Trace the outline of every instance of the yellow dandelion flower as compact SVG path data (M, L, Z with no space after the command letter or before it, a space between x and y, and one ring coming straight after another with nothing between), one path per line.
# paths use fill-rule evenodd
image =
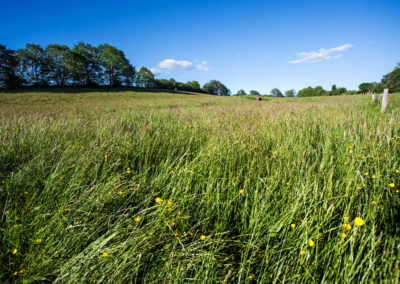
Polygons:
M176 216L181 216L181 212L178 211L176 214L178 215Z
M134 220L135 222L139 222L140 220L139 216L138 218L137 216Z
M347 236L345 233L340 233L340 235L343 239L344 238Z
M395 189L395 193L399 193L399 192L398 188L396 191Z
M42 242L42 240L41 239L37 239L36 242L38 244Z
M15 218L16 221L19 221L21 218L17 216Z
M353 153L353 151L351 150L349 150L349 153Z
M103 252L101 255L101 257L105 258L106 256L107 258L108 254L107 252Z
M295 225L294 223L289 226L293 229L295 229L296 225L296 223Z
M397 173L400 173L400 170L398 169L397 168L395 172Z
M14 249L12 252L13 256L14 255L17 253L17 249Z
M376 201L372 201L371 204L375 204L374 205L378 203Z
M168 207L168 211L171 212L172 210L172 208L170 207Z
M69 224L68 229L70 229L74 226L70 225Z
M174 171L172 169L170 173L173 174L174 174Z
M342 225L344 229L349 230L347 231L351 230L352 226L349 224L344 224Z
M239 192L240 194L244 194L244 190L242 189L240 189Z
M200 238L200 240L205 240L206 237L203 235L201 235Z
M118 194L121 195L124 193L121 191L119 191Z
M347 216L343 217L343 218L345 221L349 221L349 217L345 217Z
M394 185L396 184L392 183L388 185L392 188L396 186Z
M348 163L349 162L344 162L344 165L347 165Z
M183 233L183 236L186 236L187 234L185 230Z
M13 276L15 276L19 273L17 271L13 273Z
M250 274L248 277L249 279L253 279L254 278L254 274Z
M7 211L4 212L5 215L8 215L9 213L8 209Z
M356 217L354 220L355 225L359 227L363 226L365 223L363 219L359 217Z
M27 195L29 193L26 191L25 190L24 195Z
M123 216L128 217L130 215L127 213Z
M368 172L365 172L364 175L367 176L368 174Z
M26 270L22 269L18 271L20 273L18 274L23 274L25 271Z
M168 201L167 204L168 207L171 207L173 203L171 202L173 201Z
M301 251L300 254L302 256L306 255L306 251Z
M311 248L312 247L316 244L315 243L311 238L309 241L308 239L308 244Z
M108 155L104 155L105 160L109 159L108 158Z
M357 189L360 190L363 188L361 186L357 186Z
M157 203L159 203L163 202L163 199L162 199L158 197L155 199L156 204Z
M175 222L173 221L171 221L170 224L172 227L175 226Z
M371 178L376 179L376 176L374 175L371 176L373 177Z

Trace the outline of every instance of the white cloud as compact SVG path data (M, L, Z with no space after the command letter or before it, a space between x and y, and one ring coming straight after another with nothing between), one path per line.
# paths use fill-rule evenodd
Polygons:
M334 58L334 59L338 58L342 56L342 54L337 54L332 56L332 53L341 52L353 47L353 45L351 44L344 44L344 45L336 47L330 49L326 49L322 48L317 51L319 52L313 51L296 53L302 58L291 61L288 62L290 63L294 63L294 64L298 63L313 62L319 62L324 60L328 60Z
M208 71L209 67L207 66L207 62L203 60L200 64L193 64L192 62L185 60L166 59L158 63L158 66L150 69L154 75L157 75L164 71L177 69L179 68L187 70L197 70Z

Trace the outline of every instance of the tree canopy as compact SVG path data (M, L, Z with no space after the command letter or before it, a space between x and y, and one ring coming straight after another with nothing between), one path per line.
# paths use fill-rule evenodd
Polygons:
M230 90L224 85L220 82L216 80L212 80L208 83L207 83L203 86L203 90L207 93L215 95L224 96L229 96L230 94Z

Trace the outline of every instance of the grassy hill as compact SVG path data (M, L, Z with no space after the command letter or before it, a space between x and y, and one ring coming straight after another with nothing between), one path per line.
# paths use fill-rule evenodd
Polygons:
M0 277L0 282L110 282L115 283L138 282L200 282L204 283L257 282L397 282L400 276L400 237L399 218L400 152L399 95L390 96L390 109L385 113L366 96L353 96L252 100L241 97L219 97L201 94L116 91L117 92L30 92L0 93Z

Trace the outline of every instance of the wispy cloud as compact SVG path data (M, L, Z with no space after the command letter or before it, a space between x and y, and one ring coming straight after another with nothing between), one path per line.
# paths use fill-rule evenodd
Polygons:
M158 66L150 69L153 74L157 75L164 71L172 70L176 69L195 70L200 70L207 71L210 69L209 68L206 61L202 61L201 63L197 64L195 64L189 61L185 60L166 59L158 63Z
M342 56L342 54L337 54L333 55L333 53L336 53L344 51L354 46L351 44L345 44L340 46L328 49L322 48L317 51L302 52L296 53L302 58L291 61L288 62L294 64L300 63L313 62L313 63L331 59L333 58L336 59Z

